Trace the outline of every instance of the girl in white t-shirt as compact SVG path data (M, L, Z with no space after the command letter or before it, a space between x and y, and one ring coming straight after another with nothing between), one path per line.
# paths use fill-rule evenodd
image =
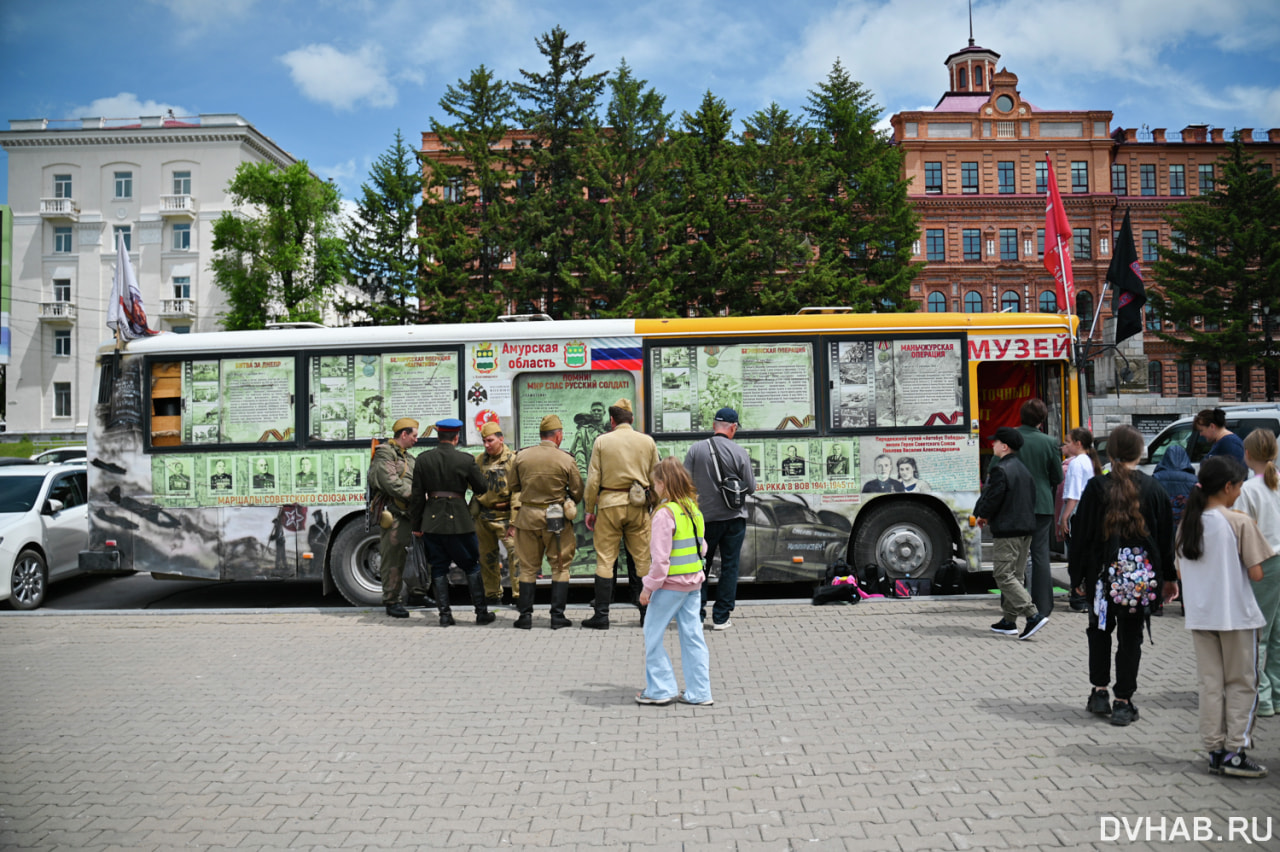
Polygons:
M1069 458L1064 472L1063 499L1062 511L1058 522L1060 539L1067 539L1070 527L1070 521L1085 487L1091 478L1102 473L1102 467L1096 451L1093 446L1093 436L1089 430L1081 427L1071 430L1068 440L1062 446L1063 452Z
M1178 531L1175 552L1186 599L1185 627L1192 631L1199 682L1200 732L1209 757L1210 773L1253 778L1265 777L1268 770L1248 757L1257 699L1256 660L1258 628L1266 624L1248 581L1262 578L1261 562L1275 555L1250 517L1231 509L1238 497L1247 471L1243 465L1227 455L1204 459Z
M1245 461L1255 475L1245 481L1236 508L1253 518L1264 538L1273 550L1280 552L1280 480L1276 467L1277 439L1268 428L1257 428L1244 439ZM1262 579L1253 583L1253 593L1266 622L1259 635L1258 690L1258 716L1273 716L1280 701L1280 627L1276 623L1280 618L1280 556L1273 556L1262 563Z

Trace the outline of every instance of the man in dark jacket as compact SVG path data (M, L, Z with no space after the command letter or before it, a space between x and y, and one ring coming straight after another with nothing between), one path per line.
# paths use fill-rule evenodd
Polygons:
M1173 444L1167 449L1152 475L1164 488L1170 498L1175 531L1180 521L1183 510L1191 493L1197 482L1197 476L1185 448L1178 444Z
M1048 420L1048 408L1040 398L1031 398L1020 409L1021 426L1017 430L1025 442L1019 453L1019 458L1030 473L1036 490L1034 498L1036 523L1030 550L1031 568L1027 583L1030 594L1039 612L1046 616L1052 612L1054 600L1050 561L1050 548L1055 516L1054 495L1057 487L1063 480L1061 445L1058 438L1052 438L1039 428Z
M1032 535L1036 529L1035 486L1030 473L1018 457L1018 450L1023 447L1023 437L1017 429L1001 426L991 438L996 457L988 471L988 478L973 512L979 525L990 525L993 538L993 575L1001 593L1002 619L991 626L993 632L1028 639L1048 622L1048 617L1037 610L1021 580L1031 546ZM1026 618L1025 626L1020 635L1016 621L1018 615Z

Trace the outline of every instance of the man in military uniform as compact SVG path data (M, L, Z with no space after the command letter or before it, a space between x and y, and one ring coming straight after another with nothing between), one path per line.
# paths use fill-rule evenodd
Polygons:
M401 591L407 548L412 542L411 534L412 525L407 516L412 490L412 476L414 457L406 451L417 442L419 422L410 418L401 418L393 424L393 438L388 442L381 443L375 448L370 470L371 488L384 498L385 511L391 515L391 523L382 529L380 543L380 571L383 588L383 602L388 615L395 618L407 618L409 614L401 602Z
M439 441L435 448L418 456L413 469L410 516L416 524L415 535L422 535L442 627L456 624L450 609L448 572L451 564L456 564L466 577L478 625L491 624L497 617L488 610L478 563L479 549L475 524L467 505L467 490L479 495L486 491L485 482L473 458L456 447L463 422L452 418L438 421L435 426Z
M605 433L604 414L604 403L596 402L591 405L590 413L585 412L575 415L574 420L577 429L571 451L579 468L580 473L584 478L587 476L589 459L596 438Z
M498 422L487 422L480 431L485 451L475 458L488 489L485 493L476 497L479 509L476 526L480 552L480 567L487 603L495 604L501 601L501 566L499 542L505 547L513 599L518 597L519 575L515 553L514 533L509 535L511 514L513 510L512 496L508 484L508 474L515 452L505 445L504 435Z
M648 574L649 564L650 517L646 500L635 501L630 494L643 492L646 496L651 484L651 473L660 460L654 439L633 429L634 415L630 401L624 398L609 407L610 430L596 439L591 456L585 494L586 527L593 531L597 562L593 606L595 614L583 622L584 627L603 630L609 627L608 613L613 590L615 566L624 540L628 558L628 580L633 602L639 607L640 579ZM642 622L645 610L641 606Z
M508 471L508 485L516 506L511 521L520 573L519 594L519 615L513 627L531 630L537 576L545 555L552 567L551 616L551 629L571 626L572 622L564 616L568 594L570 566L577 547L572 522L577 509L566 506L566 500L580 501L583 493L582 478L572 456L559 448L563 441L563 427L558 415L547 415L540 423L540 444L517 452ZM548 527L561 527L557 532Z

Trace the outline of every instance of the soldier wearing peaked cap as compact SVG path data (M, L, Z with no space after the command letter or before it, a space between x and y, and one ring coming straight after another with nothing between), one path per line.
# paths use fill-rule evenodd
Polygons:
M545 556L552 566L552 580L550 618L552 630L572 625L564 614L568 596L569 570L577 546L572 521L576 514L576 502L582 499L583 487L582 478L572 456L559 448L563 440L563 426L558 416L548 414L540 423L540 443L517 452L508 472L508 484L516 507L511 521L520 573L519 594L519 615L513 627L531 629L537 575Z
M422 536L431 573L441 626L452 626L455 622L450 609L448 573L452 563L465 574L478 625L491 624L496 618L487 608L478 562L479 550L474 521L467 506L467 490L479 495L486 491L485 483L473 457L457 448L463 422L450 417L434 424L439 439L435 448L420 455L414 466L410 512L418 527L414 534Z
M383 587L382 598L387 614L396 618L407 618L409 614L400 599L407 548L412 542L411 532L412 524L407 516L412 492L412 477L414 457L406 451L417 443L419 422L410 418L400 418L393 425L393 438L380 444L374 450L369 476L369 483L372 490L382 498L384 507L381 522L380 551L380 571Z
M508 483L510 469L515 453L506 444L501 426L496 422L488 422L479 430L485 450L475 458L488 490L475 498L476 528L480 551L480 568L487 602L494 605L502 600L500 542L506 550L509 575L513 599L518 597L519 579L518 562L516 558L514 533L510 529L511 516L516 505Z

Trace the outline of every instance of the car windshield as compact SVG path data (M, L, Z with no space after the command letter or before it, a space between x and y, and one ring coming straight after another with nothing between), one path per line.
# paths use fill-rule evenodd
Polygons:
M774 515L778 525L811 524L821 524L820 520L811 510L795 504L781 503L774 506Z
M38 496L44 481L44 475L35 475L31 476L13 476L0 478L0 513L15 513L26 512L32 509Z

